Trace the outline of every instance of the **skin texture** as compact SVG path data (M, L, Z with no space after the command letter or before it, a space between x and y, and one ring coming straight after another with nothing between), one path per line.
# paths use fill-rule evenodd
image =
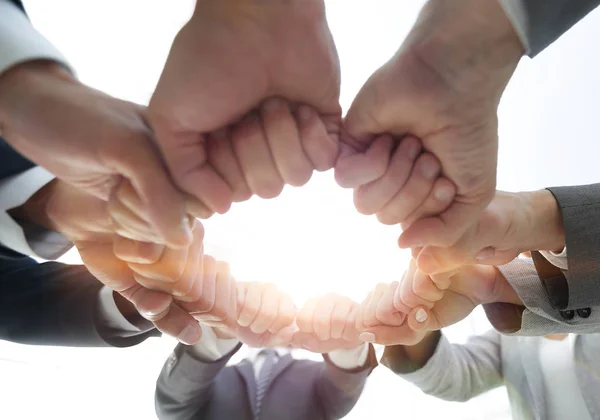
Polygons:
M497 2L472 0L445 1L431 0L423 8L413 28L396 54L371 76L357 95L344 122L346 130L363 145L363 150L374 147L379 135L387 133L392 135L400 150L407 134L421 139L423 149L435 156L441 166L441 173L454 184L456 191L453 201L438 214L419 209L421 220L408 217L425 202L424 194L414 198L415 202L400 203L395 210L397 217L381 221L404 222L406 229L398 243L405 248L428 245L449 246L455 243L491 200L495 191L497 154L497 106L503 91L523 53L523 48L510 23ZM365 185L360 175L362 166L345 162L356 158L352 153L342 155L336 166L336 178L342 186L355 188ZM410 183L406 183L399 191L410 190ZM376 213L380 209L369 209Z

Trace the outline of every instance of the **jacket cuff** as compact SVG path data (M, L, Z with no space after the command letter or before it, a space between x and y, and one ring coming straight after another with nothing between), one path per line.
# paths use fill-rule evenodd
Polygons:
M11 1L0 1L0 76L9 69L17 65L28 61L37 60L50 60L61 64L73 73L65 57L44 37L34 28L24 12Z

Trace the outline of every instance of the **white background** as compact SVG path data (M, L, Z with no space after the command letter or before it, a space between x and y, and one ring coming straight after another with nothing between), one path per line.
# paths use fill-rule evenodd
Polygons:
M279 199L267 201L256 199L235 206L227 215L213 218L207 224L207 252L230 261L237 278L242 281L273 281L296 298L299 305L309 296L334 290L360 301L374 284L399 278L410 257L395 246L399 228L380 226L375 219L359 215L353 208L351 192L337 188L331 173L317 174L304 189L287 188ZM500 110L500 139L499 188L512 191L538 189L546 186L591 183L598 179L599 133L600 62L597 44L600 34L600 12L595 12L534 60L524 59L504 96ZM0 342L2 419L154 419L154 383L163 363L175 344L171 339L152 339L132 349L35 348ZM61 49L84 82L113 95L143 104L147 103L159 75L173 37L190 14L193 1L155 0L52 1L32 0L25 3L36 27ZM356 92L372 72L394 53L413 23L423 2L415 0L332 0L327 3L330 24L338 47L343 71L342 104L346 110ZM372 374L360 402L347 419L439 418L450 419L503 419L509 417L508 404L503 388L463 404L442 402L426 396L381 367ZM469 334L483 332L488 326L479 311L474 316L447 332L453 341L463 342ZM78 256L70 254L65 260L76 263Z

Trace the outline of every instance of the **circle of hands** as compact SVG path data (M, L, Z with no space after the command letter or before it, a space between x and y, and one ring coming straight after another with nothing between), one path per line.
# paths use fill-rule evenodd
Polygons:
M463 77L438 58L446 53L428 47L428 41L449 30L432 10L442 2L426 6L398 53L366 81L343 120L340 104L340 65L322 2L238 2L202 1L176 38L156 90L147 109L88 89L59 68L37 63L25 78L13 71L5 76L9 87L32 83L46 87L46 94L33 104L7 90L6 98L29 112L28 119L13 118L3 132L16 148L60 177L46 207L55 227L74 241L87 268L102 282L121 294L160 330L190 344L200 340L199 319L223 337L236 337L253 346L291 345L319 352L351 347L366 341L384 344L410 344L418 342L428 330L440 329L465 317L479 304L495 301L514 302L516 298L493 265L504 264L535 245L523 227L530 221L531 203L520 195L496 192L497 128L496 110L501 93L523 50L515 36L514 59L503 67ZM388 225L402 224L403 232L398 244L414 253L409 270L396 282L377 285L360 304L335 293L310 300L298 310L290 297L270 284L236 282L225 264L203 254L203 228L199 221L254 196L276 198L285 185L306 185L313 172L333 169L339 186L353 189L356 209ZM28 147L28 140L42 138L48 147L43 155ZM89 150L76 145L89 136L102 136ZM58 115L77 115L65 133ZM456 7L471 8L478 4L494 2L462 1ZM52 105L60 97L61 107Z

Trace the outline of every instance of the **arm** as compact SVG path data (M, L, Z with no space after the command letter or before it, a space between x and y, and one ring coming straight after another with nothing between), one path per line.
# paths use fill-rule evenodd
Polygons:
M499 0L514 26L527 50L527 54L533 57L543 50L566 32L574 25L600 4L599 0L554 0L550 1L536 0Z
M432 332L427 334L423 341L413 346L387 346L381 362L399 376L414 384L427 394L446 400L455 401L466 401L482 393L502 385L501 342L500 335L493 330L483 335L471 337L465 345L451 345L440 332Z
M369 344L368 348L367 359L362 365L349 369L340 368L332 359L334 351L324 355L325 363L320 364L321 373L316 376L316 382L314 386L316 397L321 403L324 413L324 418L329 419L339 419L348 414L355 405L363 391L367 379L370 374L377 365L377 360L373 346Z
M101 291L104 287L82 266L75 266L56 263L47 263L39 264L29 258L7 260L0 260L0 335L2 339L27 344L84 347L102 347L107 346L124 347L137 344L156 334L150 324L141 320L135 321L132 315L135 308L127 306L124 302L115 301L120 314L101 312L102 304ZM115 322L121 321L121 314L139 326L127 331L114 327Z
M178 345L173 353L165 363L157 381L155 397L155 407L158 418L162 420L177 420L197 416L210 401L212 384L232 356L240 349L241 345L237 340L218 339L212 329L203 325L203 334L200 342L193 346Z

